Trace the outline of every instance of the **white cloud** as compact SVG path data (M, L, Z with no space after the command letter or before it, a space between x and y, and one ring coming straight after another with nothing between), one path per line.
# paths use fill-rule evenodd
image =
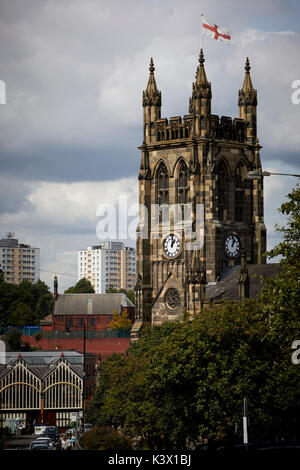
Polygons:
M17 238L21 241L41 249L41 267L52 272L41 271L41 278L51 286L54 273L70 274L72 276L61 276L61 285L64 289L74 283L77 271L77 251L97 242L96 228L99 218L96 214L98 207L102 204L113 204L118 210L119 196L125 196L129 207L137 202L137 180L132 178L126 178L116 181L107 181L100 183L83 182L79 183L48 183L34 184L32 191L26 198L31 204L17 212L3 214L1 221L1 232L14 231ZM131 241L131 245L135 243Z

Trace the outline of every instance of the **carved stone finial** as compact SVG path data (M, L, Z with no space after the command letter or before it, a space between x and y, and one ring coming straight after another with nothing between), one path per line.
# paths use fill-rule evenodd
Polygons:
M203 50L202 47L200 51L199 60L200 66L204 66L203 65L205 61L204 56Z
M246 73L249 73L251 68L249 59L247 56L246 60L245 69Z
M154 65L153 58L151 58L149 68L150 73L153 73L155 69Z

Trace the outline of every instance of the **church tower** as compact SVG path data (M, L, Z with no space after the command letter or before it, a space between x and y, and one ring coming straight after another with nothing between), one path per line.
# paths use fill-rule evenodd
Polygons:
M263 180L248 180L247 175L248 171L261 169L256 123L257 93L251 82L249 58L246 62L244 82L238 96L239 119L211 114L212 87L206 76L204 55L201 49L187 115L161 119L161 93L158 89L154 75L154 64L151 58L149 69L150 73L147 87L143 94L144 141L140 149L142 154L139 177L140 222L137 229L137 258L136 317L140 323L159 324L167 320L181 319L185 311L195 315L201 313L206 283L216 283L226 268L239 264L242 250L247 264L264 264L263 254L266 249L266 232L263 215Z

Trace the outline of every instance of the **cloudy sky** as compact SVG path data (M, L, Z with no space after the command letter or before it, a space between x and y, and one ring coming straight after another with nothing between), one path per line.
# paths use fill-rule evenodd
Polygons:
M232 44L228 46L204 36L205 65L208 78L212 84L212 113L238 117L237 96L243 81L245 57L249 55L253 83L258 92L258 134L262 148L261 155L264 169L288 173L300 173L299 153L300 141L299 123L300 105L292 103L292 82L300 79L300 5L298 0L164 0L0 0L0 79L6 83L6 105L0 104L0 236L11 230L19 240L41 248L41 278L51 286L54 271L72 276L59 276L60 291L76 282L76 251L98 242L96 232L98 206L105 203L114 204L120 195L126 195L130 204L137 201L137 176L141 157L136 147L142 143L142 115L141 96L147 82L149 59L154 58L156 79L163 98L162 117L188 114L188 100L197 65L201 38L201 14L232 32ZM279 241L273 224L283 222L276 210L297 181L294 177L265 177L265 218L268 230L268 248Z

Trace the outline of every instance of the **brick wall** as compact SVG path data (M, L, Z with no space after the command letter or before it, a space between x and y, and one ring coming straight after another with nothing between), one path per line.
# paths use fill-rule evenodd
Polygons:
M86 352L97 354L100 354L101 358L104 359L113 353L119 353L124 354L130 345L130 338L102 338L98 339L86 339ZM42 338L38 341L32 336L22 336L21 338L22 342L28 342L32 346L39 348L42 350L76 350L82 353L83 349L83 339L81 338L50 339Z

